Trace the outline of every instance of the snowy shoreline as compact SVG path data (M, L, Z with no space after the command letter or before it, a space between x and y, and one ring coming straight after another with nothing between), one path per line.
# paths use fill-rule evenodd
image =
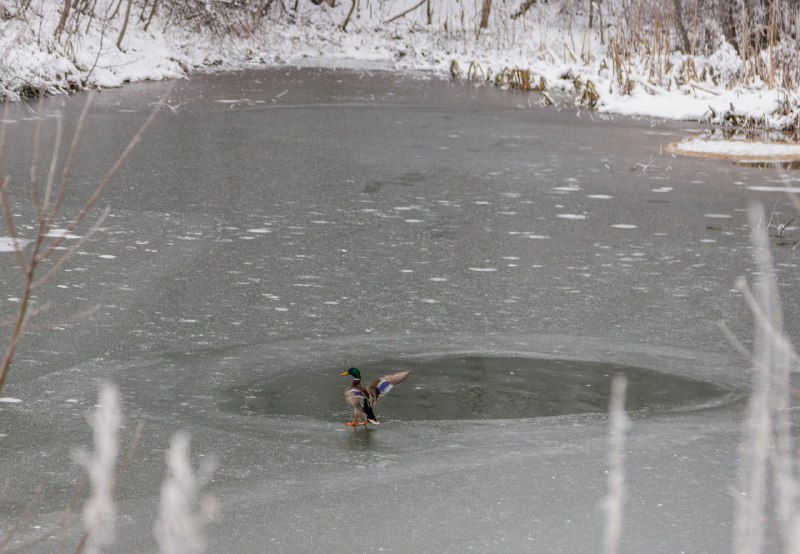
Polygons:
M587 26L586 14L575 13L565 25L564 12L555 4L537 4L522 17L514 18L516 6L496 4L489 27L476 34L477 2L472 6L449 0L432 17L419 7L398 18L387 18L387 12L401 14L417 4L406 0L389 6L359 3L348 21L349 3L317 6L309 2L298 3L292 16L268 18L257 31L237 36L208 29L191 30L156 16L144 24L145 9L136 24L124 25L119 17L97 18L77 27L80 33L67 39L57 33L61 3L45 2L36 10L11 15L7 6L0 27L0 94L16 99L33 94L41 87L54 94L94 88L117 87L129 82L180 78L200 69L231 70L256 66L344 67L357 70L418 71L541 92L540 102L551 103L553 91L568 104L592 108L602 113L705 122L756 133L768 130L788 132L784 140L796 139L800 114L800 95L797 88L770 87L756 79L729 89L718 77L740 71L742 62L731 45L723 42L711 56L691 56L691 64L704 78L683 79L682 73L690 58L676 51L666 52L657 69L664 74L654 77L653 60L629 60L624 87L620 86L621 71L610 66L609 41ZM347 32L341 29L347 19Z

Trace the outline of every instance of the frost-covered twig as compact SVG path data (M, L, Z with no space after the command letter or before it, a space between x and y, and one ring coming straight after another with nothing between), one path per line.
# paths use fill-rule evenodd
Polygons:
M766 226L762 224L765 214L762 205L752 205L748 211L754 255L759 275L752 292L742 277L737 282L737 288L741 291L753 314L755 334L752 362L755 371L753 389L748 406L740 449L740 494L737 499L733 550L735 554L758 554L764 547L766 513L770 498L774 499L779 532L784 552L796 554L800 551L800 479L794 458L794 442L789 414L791 395L790 373L798 357L783 331L781 306ZM773 478L773 496L770 497L768 485L770 474Z
M605 502L606 521L605 528L604 554L617 554L621 535L623 519L623 509L625 501L625 481L624 458L625 435L629 424L629 419L625 410L625 403L627 380L624 375L618 375L613 378L611 389L611 395L609 409L609 449L608 492Z
M92 419L94 449L92 453L78 453L78 459L87 471L91 485L91 494L83 510L83 518L86 528L86 548L89 553L100 552L103 547L111 544L114 539L116 513L113 499L113 495L116 479L116 463L118 444L118 432L121 420L121 413L119 403L119 392L113 385L104 384L100 393L99 406L96 410Z
M167 455L168 474L162 485L160 500L159 516L153 530L162 554L199 554L205 552L206 544L202 531L202 520L197 508L199 490L205 483L212 470L208 464L202 465L197 475L193 472L189 459L189 436L184 432L178 432L172 438Z

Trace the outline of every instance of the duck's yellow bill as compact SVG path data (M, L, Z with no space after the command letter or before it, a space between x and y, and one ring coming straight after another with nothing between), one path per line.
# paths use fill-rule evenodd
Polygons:
M339 375L342 376L347 376L349 374L348 371L344 371L346 372L343 372Z

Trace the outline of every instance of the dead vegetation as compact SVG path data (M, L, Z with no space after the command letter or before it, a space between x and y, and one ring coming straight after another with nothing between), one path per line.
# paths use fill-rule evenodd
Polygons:
M665 3L652 0L598 1L582 2L563 0L558 13L570 35L563 38L564 63L582 63L583 81L567 71L553 87L567 91L571 80L576 93L575 104L589 108L597 107L603 94L632 95L637 89L656 95L663 92L678 91L687 94L717 95L735 87L780 91L781 99L779 106L767 116L754 117L740 112L733 106L723 112L710 108L704 120L729 128L744 130L780 129L800 138L800 101L796 92L800 77L800 2L795 0L675 0ZM478 69L464 73L453 72L454 77L478 80L478 76L489 82L509 89L545 91L547 87L533 85L536 79L527 68L503 69L493 80L488 70ZM537 1L524 0L509 17L514 20L536 17ZM560 45L542 43L541 57L557 64L559 57L554 52ZM577 44L572 21L582 21L586 26ZM598 81L609 89L598 90Z

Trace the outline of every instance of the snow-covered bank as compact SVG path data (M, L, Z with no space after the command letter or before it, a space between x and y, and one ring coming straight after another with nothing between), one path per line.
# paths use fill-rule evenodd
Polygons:
M343 66L368 69L421 70L445 76L455 67L462 67L461 78L545 91L558 90L577 104L594 107L603 112L675 119L699 120L739 127L780 129L795 132L800 125L800 96L789 71L780 82L767 83L746 64L772 64L772 49L745 60L723 39L709 55L685 55L670 46L670 31L654 29L640 53L624 42L640 31L625 29L621 4L609 1L603 3L606 19L589 26L589 15L575 2L532 3L522 16L518 3L495 3L485 29L479 28L481 2L444 1L432 2L367 0L316 5L307 0L292 4L262 3L273 11L256 16L242 8L231 26L195 23L197 18L178 19L171 8L152 9L153 4L131 0L132 15L126 25L124 1L98 0L91 14L71 15L66 31L59 27L63 2L47 1L24 9L7 1L0 20L0 92L13 97L44 87L53 92L95 87L113 87L131 81L177 78L202 67L235 68L243 64ZM515 69L524 73L524 83L513 83L506 77ZM206 16L224 19L226 15L209 12Z
M710 157L731 158L741 160L800 160L800 144L792 144L776 142L751 141L743 140L724 140L695 137L670 145L669 150L674 153L689 155Z

